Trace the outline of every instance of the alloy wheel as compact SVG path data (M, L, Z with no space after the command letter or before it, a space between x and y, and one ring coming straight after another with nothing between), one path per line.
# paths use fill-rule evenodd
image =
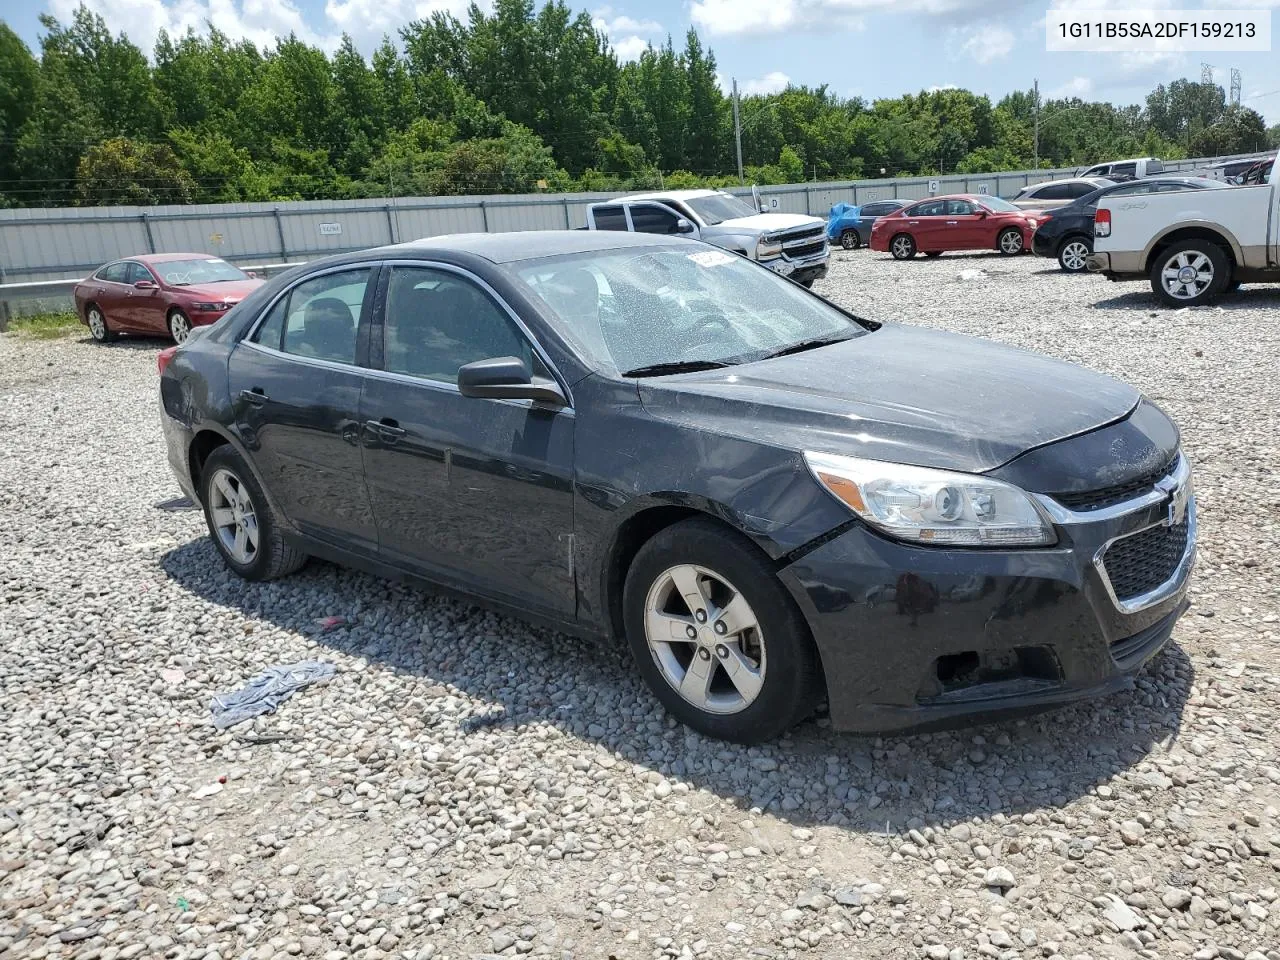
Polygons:
M190 323L186 316L180 312L176 311L169 316L169 327L172 338L176 343L181 344L186 340L190 333L191 328Z
M900 259L906 259L911 257L914 252L914 244L910 237L901 234L892 241L892 252L894 256Z
M858 249L861 245L860 237L857 232L852 230L844 232L840 238L843 249L848 250Z
M1184 250L1170 257L1162 267L1161 276L1165 291L1172 297L1179 300L1192 300L1204 293L1214 282L1214 266L1211 260L1206 254L1193 250Z
M247 566L256 559L259 543L259 530L255 507L245 485L236 474L225 468L219 468L212 478L210 485L210 505L213 524L220 542L227 553L237 564Z
M656 578L647 595L645 607L645 635L649 650L664 680L696 709L717 715L735 714L749 707L758 698L765 679L766 659L764 637L754 610L745 598L726 578L703 566L684 564L669 568Z
M1021 252L1023 245L1023 237L1017 230L1007 230L1000 238L1000 248L1003 253L1008 254L1015 254Z
M97 307L93 307L88 311L87 316L88 325L92 336L96 340L100 341L105 340L107 333L105 318L101 312Z
M1090 252L1087 244L1081 240L1072 240L1063 246L1059 257L1061 265L1067 270L1073 272L1083 271L1087 265L1087 258Z

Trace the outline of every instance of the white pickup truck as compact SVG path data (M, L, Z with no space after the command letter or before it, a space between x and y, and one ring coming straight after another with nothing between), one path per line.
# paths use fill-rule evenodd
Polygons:
M663 235L681 235L702 240L760 262L774 271L807 287L828 273L829 254L825 220L803 215L778 213L760 213L744 200L722 191L708 190L682 190L628 196L592 205L587 214L587 229L645 232Z
M1175 307L1204 305L1244 282L1280 282L1280 213L1277 188L1280 166L1276 166L1266 183L1220 189L1153 193L1136 196L1103 197L1099 200L1094 223L1094 251L1087 260L1088 268L1113 280L1149 279L1154 295L1164 304Z

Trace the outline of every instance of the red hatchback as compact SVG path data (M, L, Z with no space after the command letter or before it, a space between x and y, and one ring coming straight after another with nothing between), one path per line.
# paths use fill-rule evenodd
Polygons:
M918 251L932 257L947 251L970 250L995 250L1007 255L1019 254L1029 249L1037 221L1033 215L1000 198L984 195L952 195L922 200L877 220L872 228L870 249L891 253L897 260L911 259Z
M167 335L180 344L194 326L211 324L265 281L252 277L221 259L198 253L175 253L140 256L109 263L75 286L74 293L77 313L97 342L108 342L118 333Z

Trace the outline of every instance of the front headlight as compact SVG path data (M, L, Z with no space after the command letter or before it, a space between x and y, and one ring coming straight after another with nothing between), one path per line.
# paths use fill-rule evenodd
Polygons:
M780 256L782 252L782 244L780 239L767 236L763 236L758 240L757 247L757 258L762 259Z
M1015 486L981 476L822 453L805 452L805 459L812 473L829 492L875 529L899 539L929 545L964 546L1048 546L1056 542L1055 531L1027 494Z
M223 302L197 302L192 304L194 310L198 312L213 312L224 311L229 309L230 304Z

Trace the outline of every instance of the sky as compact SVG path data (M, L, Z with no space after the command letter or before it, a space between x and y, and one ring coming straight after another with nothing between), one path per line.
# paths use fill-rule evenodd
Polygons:
M1045 0L580 0L570 5L588 10L623 59L635 59L648 43L661 44L670 33L679 45L691 25L716 54L723 87L736 78L743 93L769 93L791 84L826 85L840 96L873 99L956 85L996 99L1013 90L1027 90L1037 78L1043 97L1077 96L1123 104L1140 103L1155 84L1183 77L1199 80L1203 61L1213 64L1215 80L1226 87L1231 66L1242 71L1244 103L1262 113L1269 125L1280 122L1280 52L1113 54L1045 51ZM442 8L463 17L469 0L86 0L116 32L122 31L148 52L161 27L177 34L210 21L226 33L264 45L292 31L307 41L332 49L346 31L366 53L406 23ZM68 21L79 0L0 0L0 16L37 50L41 11ZM1280 34L1280 0L1135 0L1133 6L1198 10L1206 7L1271 9ZM1052 6L1083 10L1120 8L1123 0L1053 0Z

